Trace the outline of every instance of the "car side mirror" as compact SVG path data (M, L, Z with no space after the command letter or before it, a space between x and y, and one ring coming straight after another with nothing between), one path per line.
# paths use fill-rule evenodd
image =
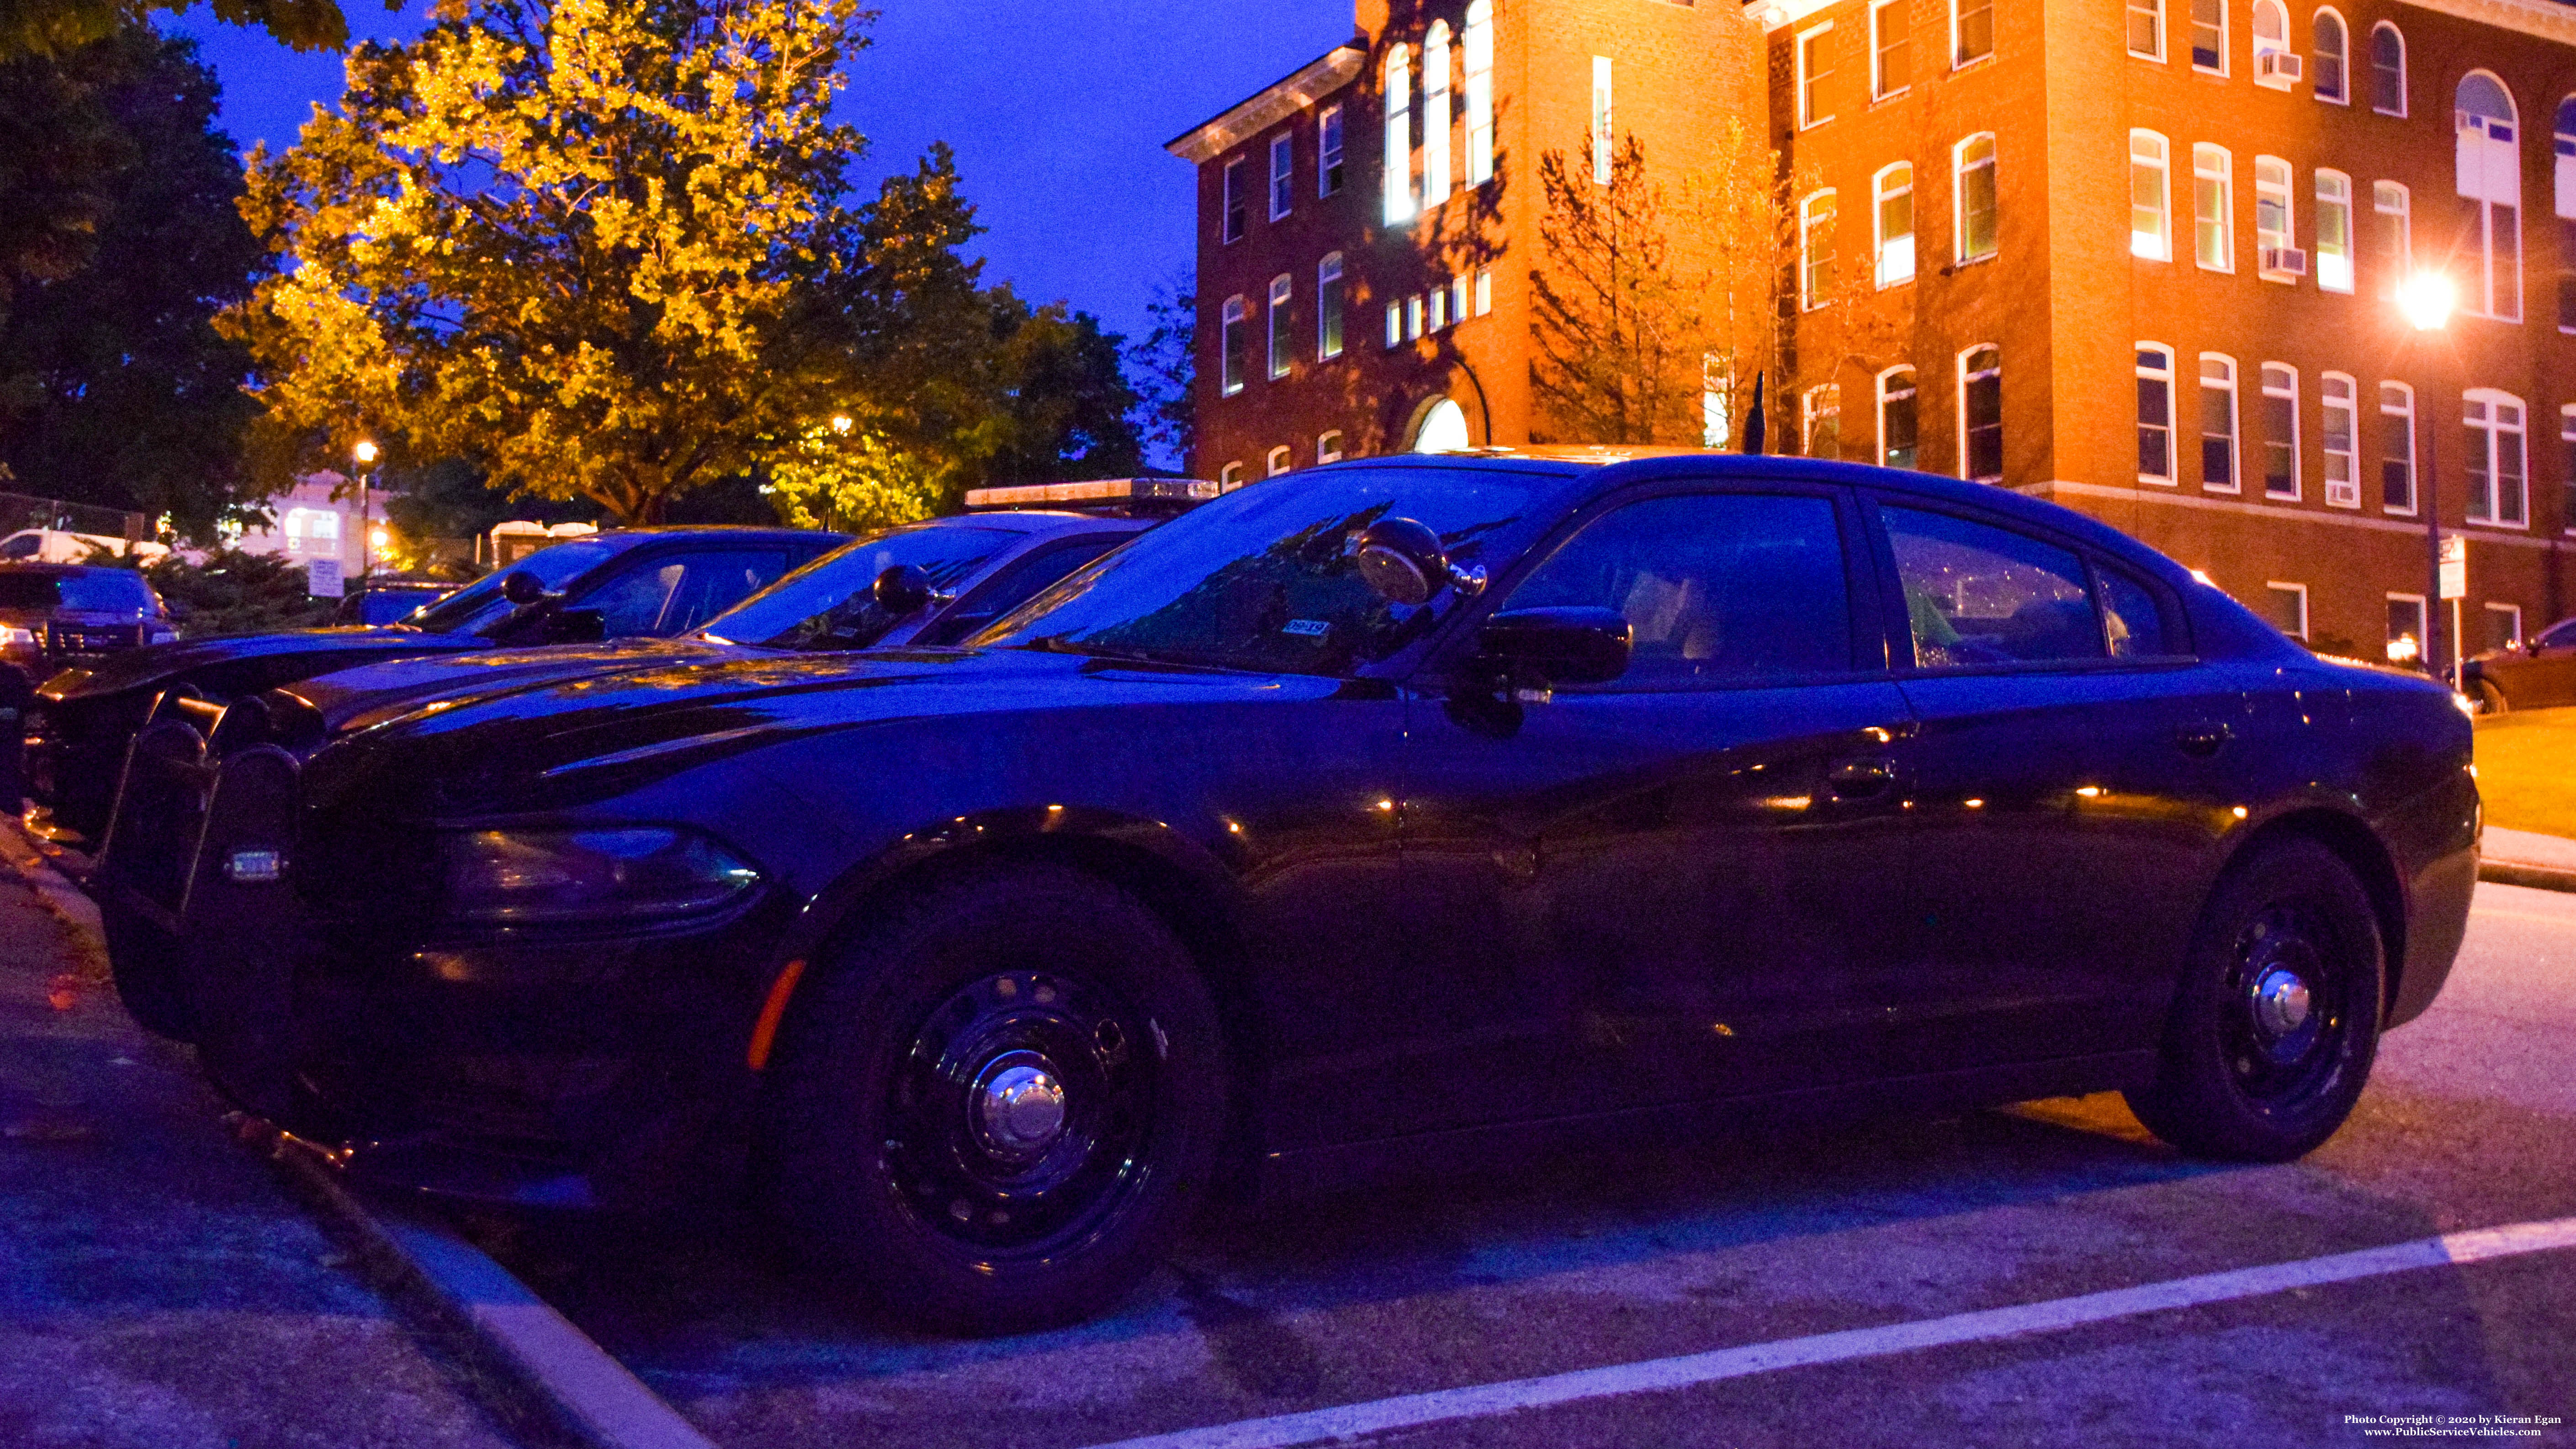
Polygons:
M1366 526L1352 540L1348 551L1364 581L1380 596L1398 605L1413 606L1425 603L1446 584L1469 598L1481 593L1487 577L1481 564L1461 565L1447 558L1437 533L1421 522L1405 518L1385 518Z
M606 639L606 621L603 611L596 609L570 609L555 613L546 621L545 635L552 643L599 643Z
M502 579L501 592L504 599L515 606L524 607L538 603L547 597L547 591L542 581L534 574L525 570L515 570Z
M936 596L928 573L917 565L902 564L889 567L877 576L871 590L873 600L880 609L897 618L908 617L928 607Z
M1604 683L1623 675L1631 658L1633 635L1627 619L1616 610L1585 605L1508 610L1491 615L1477 630L1477 662L1517 682L1532 679L1545 685Z

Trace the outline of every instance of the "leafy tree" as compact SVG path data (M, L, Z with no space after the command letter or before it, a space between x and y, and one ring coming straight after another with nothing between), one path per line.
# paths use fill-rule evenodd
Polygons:
M996 353L995 425L985 433L990 447L974 469L986 483L1018 483L1133 476L1143 465L1142 442L1132 418L1140 400L1121 368L1123 337L1103 330L1097 317L1057 302L1034 308L1004 287L992 296Z
M1144 336L1128 344L1125 358L1138 399L1139 430L1143 443L1165 464L1188 470L1195 445L1195 277L1187 272L1157 287L1147 307L1149 326Z
M828 114L866 18L852 0L688 0L645 7L595 0L463 0L410 45L359 47L339 113L317 115L284 156L254 155L245 211L284 264L226 324L251 346L262 373L273 468L324 462L366 431L415 458L461 457L484 469L495 486L542 498L590 498L624 522L657 522L681 495L788 459L815 425L939 355L938 340L871 334L937 308L914 294L972 290L972 270L951 251L974 230L944 149L861 207L846 204L847 169L865 140Z
M23 57L63 57L123 29L143 27L152 11L182 12L190 8L189 0L0 0L0 62ZM215 18L230 25L263 27L280 42L298 50L334 49L346 44L346 20L335 0L212 0ZM387 9L399 9L398 0L388 0Z
M249 358L210 325L217 308L246 298L264 258L236 208L243 182L233 143L215 126L218 86L192 43L133 27L54 59L0 62L0 464L22 487L50 496L172 516L185 533L206 537L224 512L238 477L242 429L255 408L239 391Z
M1534 353L1530 371L1538 421L1551 441L1589 443L1699 443L1705 370L1714 340L1701 300L1711 291L1709 273L1676 262L1663 220L1665 188L1647 177L1643 144L1630 133L1613 152L1610 183L1595 183L1587 159L1573 167L1562 150L1542 153L1539 170L1544 209L1541 227L1541 265L1532 269Z

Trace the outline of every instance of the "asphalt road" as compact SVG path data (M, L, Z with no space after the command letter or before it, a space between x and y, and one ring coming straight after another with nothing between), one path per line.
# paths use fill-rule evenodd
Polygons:
M2296 1165L2244 1169L2186 1161L2146 1136L2113 1097L1676 1152L1545 1164L1478 1182L1422 1184L1214 1214L1168 1269L1116 1316L1075 1330L986 1343L931 1340L883 1328L858 1308L825 1300L747 1224L483 1231L488 1246L726 1449L1073 1447L2020 1305L2396 1244L2464 1230L2576 1218L2576 895L2482 886L2463 961L2432 1013L2389 1037L2358 1115L2328 1147ZM2360 1416L2576 1417L2576 1250L2564 1249L2327 1283L2101 1322L1434 1423L1372 1442L1449 1446L2329 1445L2367 1442ZM2508 1442L2576 1444L2563 1421Z

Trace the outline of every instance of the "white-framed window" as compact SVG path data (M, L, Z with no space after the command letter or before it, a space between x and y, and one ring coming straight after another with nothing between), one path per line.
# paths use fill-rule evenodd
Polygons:
M1342 355L1345 346L1344 329L1345 303L1343 255L1337 252L1328 254L1319 262L1317 272L1318 361L1329 361Z
M1384 219L1390 225L1411 221L1417 208L1413 174L1411 53L1403 43L1391 45L1384 61L1382 87L1384 118Z
M1900 162L1881 169L1873 179L1873 217L1876 285L1882 288L1911 280L1915 273L1914 221L1910 163Z
M1999 203L1995 138L1992 133L1983 133L1964 139L1953 148L1954 198L1954 256L1960 264L1977 261L1997 255Z
M2576 403L2562 405L2561 415L2562 469L2562 532L2576 536Z
M1220 490L1229 492L1243 486L1245 466L1241 461L1232 461L1224 465L1220 471L1219 480Z
M2385 294L2393 296L2396 288L2413 269L2411 255L2411 210L2409 189L2401 183L2382 180L2374 182L2374 213L2378 218L2380 264L2386 269Z
M1343 432L1337 429L1324 432L1317 438L1316 457L1318 465L1327 464L1339 461L1343 458Z
M2261 366L2261 456L2265 496L2276 499L2295 500L2301 497L2298 377L2296 370L2284 364L2267 362Z
M1240 294L1228 298L1222 305L1220 329L1221 396L1232 396L1243 391L1248 371L1248 300Z
M1919 425L1916 378L1912 367L1898 366L1880 373L1876 379L1877 446L1878 461L1882 466L1911 470L1918 466Z
M1273 137L1269 147L1269 218L1275 222L1291 214L1294 195L1294 149L1292 133L1284 132Z
M2474 203L2478 211L2470 222L2459 259L2464 275L2464 311L2500 320L2518 321L2521 315L2520 176L2517 111L2509 92L2491 72L2471 71L2460 80L2455 99L2457 193Z
M1910 26L1911 0L1872 0L1869 15L1871 61L1872 66L1871 95L1874 100L1885 99L1906 91L1910 85Z
M2161 62L2165 60L2165 31L2164 0L2126 0L2126 45L2129 56Z
M2464 394L2464 418L2467 434L2467 522L2524 529L2529 524L2524 405L2518 397L2492 389L2473 389Z
M2576 94L2563 98L2557 109L2552 139L2553 209L2558 225L2557 321L2561 332L2576 333Z
M1396 348L1405 340L1403 323L1404 309L1400 300L1387 303L1385 311L1386 324L1385 346L1390 349Z
M1426 330L1436 332L1445 329L1450 323L1450 302L1452 291L1449 283L1443 280L1428 291L1427 298L1428 313L1426 321Z
M1427 32L1423 52L1422 104L1422 204L1426 209L1440 205L1451 193L1452 128L1451 123L1451 33L1446 21L1434 21Z
M1823 384L1807 389L1801 399L1803 453L1810 458L1837 459L1841 458L1839 388L1837 384Z
M2132 226L2129 250L2134 257L2156 261L2171 261L2169 145L2164 136L2149 130L2133 130L2128 134L2132 191Z
M1610 57L1594 56L1592 60L1590 127L1594 180L1599 185L1609 185L1612 179L1615 148L1615 116L1613 104L1612 63Z
M1248 214L1249 158L1238 157L1226 162L1222 170L1222 199L1221 242L1229 244L1242 240L1248 229Z
M1328 198L1339 193L1345 181L1344 108L1337 103L1323 108L1318 117L1318 198Z
M2361 502L2357 465L2357 382L2349 375L2332 371L2320 374L2324 502L2330 507L2358 509Z
M1493 281L1491 269L1479 268L1474 277L1474 314L1480 317L1490 314L1493 309Z
M1283 445L1270 449L1265 459L1265 477L1276 477L1291 471L1293 465L1291 449Z
M2264 65L2264 56L2286 54L2289 50L2287 11L2280 0L2252 0L2249 17L2249 27L2255 64L2254 76L2257 84L2286 89L2295 82Z
M1958 360L1959 476L1970 481L2000 483L2004 472L2003 428L1999 346L1982 343L1961 352Z
M1419 339L1425 331L1426 297L1418 292L1405 300L1405 339L1409 341Z
M1290 308L1293 292L1291 277L1284 274L1274 278L1268 289L1268 303L1266 315L1268 376L1273 380L1285 378L1290 372L1293 329Z
M2233 273L2233 246L2232 157L2225 148L2202 142L2193 148L2196 243L2196 261L2202 269Z
M2236 365L2232 359L2220 354L2204 353L2200 355L2201 439L2201 487L2208 492L2236 493L2241 491L2239 460L2239 418Z
M2426 640L2426 601L2424 595L2392 592L2385 595L2387 619L2385 656L2393 664L2415 664L2423 660Z
M1463 274L1450 279L1448 286L1450 298L1450 319L1453 324L1467 320L1470 315L1470 278Z
M2411 386L2401 382L2383 381L2379 386L2381 490L2383 511L2392 515L2413 516L2417 510L2415 486L2415 418L2414 395Z
M2138 473L2139 481L2170 486L2176 482L2174 447L2173 350L2161 343L2139 342L2135 350L2137 413Z
M1466 11L1464 33L1467 124L1467 185L1480 186L1492 178L1495 166L1493 69L1494 51L1492 0L1473 0Z
M2482 613L2486 629L2483 647L2487 649L2504 649L2518 644L2522 638L2522 610L2518 605L2491 601L2483 605Z
M1794 44L1795 88L1798 125L1803 129L1832 119L1823 87L1832 72L1826 52L1826 37L1833 28L1830 21L1797 34Z
M2314 270L2319 288L2348 295L2354 290L2355 278L2352 239L2352 183L2348 175L2338 171L2321 169L2315 173L2315 207Z
M2228 21L2225 0L2191 0L2192 15L2191 34L2191 57L2194 69L2221 75L2228 74Z
M2312 17L2313 73L2310 77L2314 98L2321 102L2340 105L2349 103L2349 32L2339 12L2330 7L2321 7Z
M2257 156L2255 164L2258 275L2270 281L2292 282L2305 271L2306 257L2296 249L2292 195L2292 170L2287 162L2277 157Z
M1834 253L1835 193L1829 188L1806 197L1799 207L1799 257L1800 303L1802 310L1822 307L1832 300L1834 281Z
M1994 53L1995 31L1992 0L1950 0L1950 19L1953 65L1954 69L1985 59Z
M2304 639L2308 638L2308 588L2305 584L2268 580L2265 585L2264 608L2265 617L2283 633L2293 638Z
M2402 118L2409 114L2406 47L2402 33L2394 23L2382 21L2373 26L2370 41L2372 68L2372 105L2376 113Z

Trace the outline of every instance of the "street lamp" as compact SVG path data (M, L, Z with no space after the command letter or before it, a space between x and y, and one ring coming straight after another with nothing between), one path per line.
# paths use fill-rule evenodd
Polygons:
M375 549L381 546L376 540L377 535L371 531L369 517L369 497L374 467L380 457L380 449L372 440L362 438L353 445L350 455L359 474L356 480L359 489L361 562L360 576L361 582L370 576Z
M2423 618L2424 637L2420 655L2425 668L2437 679L2449 680L2451 674L2444 660L2443 638L2438 617L2443 602L2441 582L2442 551L2436 451L2439 423L2419 408L2416 422L2423 435L2425 458L2419 505L2425 522L2428 573ZM2418 334L2444 331L2457 301L2456 286L2446 274L2436 271L2416 271L2405 278L2397 288L2396 301L2403 318Z

